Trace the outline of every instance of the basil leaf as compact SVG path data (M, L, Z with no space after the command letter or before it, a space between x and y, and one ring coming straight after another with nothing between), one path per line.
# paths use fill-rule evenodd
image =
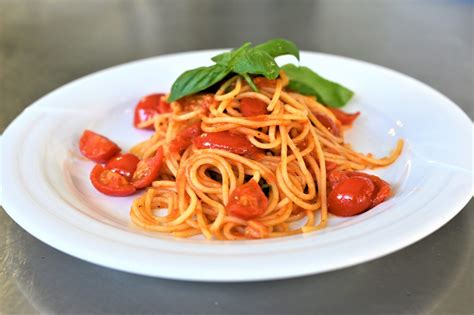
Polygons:
M234 49L229 52L225 52L215 56L211 58L212 61L223 66L228 66L241 54L250 49L251 43L249 42L245 42L241 47Z
M255 46L252 50L256 50L263 51L269 54L271 57L275 58L279 56L286 55L294 55L299 61L299 50L296 45L292 42L284 39L273 39L259 45Z
M222 65L217 64L209 67L201 67L187 71L180 75L171 88L171 92L168 98L168 102L172 102L181 98L182 97L199 92L217 83L226 77L232 70Z
M330 107L341 107L347 104L347 103L352 97L354 93L347 88L337 83L328 80L320 76L307 67L298 67L292 64L287 64L282 67L289 79L289 83L288 87L293 90L302 94L316 96L319 101Z
M242 75L246 73L253 74L262 75L270 79L276 79L279 74L279 68L274 59L274 58L264 51L254 50L253 49L243 53L237 57L232 65L232 71Z

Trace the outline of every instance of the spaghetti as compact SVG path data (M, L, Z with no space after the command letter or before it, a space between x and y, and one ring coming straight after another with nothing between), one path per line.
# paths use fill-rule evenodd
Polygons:
M378 159L355 151L344 140L341 129L346 128L332 111L319 103L314 97L302 95L288 89L288 78L282 70L279 78L271 81L258 76L252 80L260 88L256 93L240 75L234 76L223 83L214 94L202 94L181 99L170 104L170 110L140 123L141 128L153 126L155 131L151 137L133 147L130 151L142 160L156 156L158 150L162 150L163 162L158 176L142 195L133 202L130 214L133 223L147 230L168 233L178 237L202 235L208 239L235 240L276 237L305 233L324 228L328 221L328 192L332 189L328 171L332 174L357 174L358 170L387 166L394 162L401 153L404 141L400 139L390 156ZM210 137L225 133L231 140L245 142L249 150L229 149L229 144L221 141L216 145L211 145L207 142ZM262 207L256 215L239 215L230 206L237 200L242 203L260 201L255 207ZM250 99L265 105L257 115L245 115L243 104ZM245 200L245 194L235 195L244 186L250 192L266 193L253 200ZM201 136L189 131L190 126L195 126ZM185 145L178 145L176 139L180 139Z

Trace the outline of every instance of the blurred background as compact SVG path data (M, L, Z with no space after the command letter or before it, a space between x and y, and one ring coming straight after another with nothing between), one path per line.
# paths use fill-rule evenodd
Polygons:
M420 80L440 91L460 106L472 119L474 115L474 1L366 1L344 0L327 1L287 0L182 0L134 1L112 0L26 0L22 1L0 0L0 133L27 106L40 97L68 82L95 71L133 60L169 53L201 49L235 47L246 41L258 43L278 36L294 41L301 49L329 53L364 60L397 70ZM474 204L472 200L461 213L439 231L410 247L378 260L342 270L304 278L248 284L204 284L148 278L105 269L65 255L36 240L17 225L0 208L0 313L89 313L296 314L474 314L474 241Z

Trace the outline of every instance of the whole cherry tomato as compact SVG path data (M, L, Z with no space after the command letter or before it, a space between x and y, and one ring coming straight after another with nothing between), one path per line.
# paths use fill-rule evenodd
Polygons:
M372 205L372 197L375 187L371 180L364 177L356 177L347 178L338 183L331 191L328 196L328 210L332 213L339 216L352 216L363 212L369 209Z
M379 204L387 199L391 194L391 188L389 184L377 176L355 171L334 171L329 172L327 177L328 187L328 208L331 213L341 216L348 216L357 214L365 211Z

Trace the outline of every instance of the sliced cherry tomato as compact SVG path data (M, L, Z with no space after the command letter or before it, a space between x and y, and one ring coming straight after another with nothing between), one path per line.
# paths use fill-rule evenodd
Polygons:
M129 180L130 180L136 169L140 159L134 155L129 153L125 153L127 154L122 154L114 157L107 162L106 167L108 169L123 176Z
M264 77L257 77L253 79L253 81L257 87L263 88L264 87L275 87L276 85L277 80L271 80Z
M175 139L172 140L170 144L170 151L174 152L181 153L191 145L192 145L193 139L198 136L202 134L201 126L201 122L197 122L188 126L178 133Z
M315 115L318 121L328 129L332 134L336 136L340 136L340 132L339 128L335 122L326 115L321 113L316 113Z
M85 130L82 135L79 142L79 148L82 154L89 159L98 163L105 163L112 157L119 153L121 149L113 142L107 138L101 135L89 130Z
M131 180L131 182L135 188L140 189L138 188L143 188L148 186L156 179L158 175L162 165L163 155L163 151L162 147L159 147L155 155L155 156L146 159L139 162Z
M263 150L256 147L249 141L245 135L239 134L233 134L227 131L211 133L203 133L198 137L194 138L194 143L198 149L218 149L227 151L236 154L240 155L253 156L258 153L263 153Z
M257 217L263 213L266 209L268 205L268 200L261 188L256 181L252 179L246 183L237 187L231 194L229 198L229 201L226 207L226 210L229 215L236 216L243 219L248 220Z
M155 116L160 114L165 113L171 112L171 105L164 100L165 94L161 93L147 95L142 98L136 106L134 114L134 125L136 128L140 128L139 125L143 122L147 121ZM142 128L145 129L154 130L154 125L148 126Z
M372 199L375 189L373 182L369 178L358 176L348 177L337 184L331 191L328 196L327 203L328 201L328 210L332 213L338 216L352 216L363 212L371 208L373 202Z
M256 98L242 98L240 101L240 110L243 116L245 117L249 117L268 114L267 108L267 104L264 102Z
M101 165L97 164L93 169L90 175L90 179L94 187L99 191L104 194L112 196L127 196L133 194L137 189L123 176L119 174L105 168Z
M348 125L352 124L355 119L360 115L360 112L352 113L347 113L339 109L335 108L329 108L331 107L327 108L330 110L343 125Z

